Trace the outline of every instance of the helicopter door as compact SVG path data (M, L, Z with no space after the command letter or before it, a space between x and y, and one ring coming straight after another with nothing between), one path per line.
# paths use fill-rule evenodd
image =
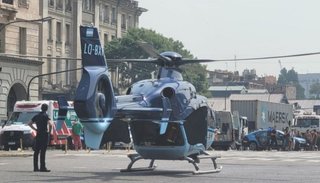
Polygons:
M185 123L184 124L185 129L188 142L190 143L188 144L194 145L200 143L201 143L205 146L206 146L207 128L207 107L202 107L192 112L192 114L187 118Z

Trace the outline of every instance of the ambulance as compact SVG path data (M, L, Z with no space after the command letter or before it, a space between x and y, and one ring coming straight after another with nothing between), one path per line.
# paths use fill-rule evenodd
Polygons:
M24 148L33 147L34 141L37 132L33 130L28 126L28 122L37 114L41 111L41 104L48 104L48 109L47 113L50 119L53 121L54 125L50 135L50 140L49 145L53 146L62 147L67 143L67 139L71 139L72 131L72 121L78 120L77 116L73 108L73 107L68 110L67 115L63 124L61 130L56 130L56 124L58 117L59 106L57 101L49 100L45 100L41 101L18 101L15 103L13 112L4 126L0 133L1 137L2 145L5 150L15 150L19 148ZM72 106L72 101L67 103Z

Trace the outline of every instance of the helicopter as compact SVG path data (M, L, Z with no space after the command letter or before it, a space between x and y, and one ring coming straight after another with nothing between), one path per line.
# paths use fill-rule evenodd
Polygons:
M105 132L111 131L110 129L117 124L128 124L126 125L119 125L119 129L124 127L128 130L124 132L123 136L128 137L131 133L136 154L129 154L130 162L126 169L122 169L121 172L129 172L145 170L154 170L156 167L155 160L183 160L187 161L193 165L195 169L194 174L209 173L217 173L222 170L222 166L217 166L216 159L221 157L219 156L210 155L206 150L210 147L214 139L215 134L214 123L215 118L213 110L208 106L206 97L199 95L193 85L187 81L184 81L181 73L178 67L183 64L203 62L211 62L215 60L183 59L181 55L175 52L168 51L160 54L156 54L157 58L139 59L106 60L103 48L101 45L97 28L92 26L80 26L80 32L82 59L82 76L77 89L74 101L74 108L80 120L84 127L84 137L86 146L93 149L98 149ZM156 79L148 79L136 82L128 89L126 95L115 96L109 76L107 62L117 62L115 61L134 62L139 62L151 64L157 64L159 67L159 72ZM213 170L200 170L199 165L201 159L211 159L213 164ZM150 160L149 166L137 168L133 168L134 163L141 159Z

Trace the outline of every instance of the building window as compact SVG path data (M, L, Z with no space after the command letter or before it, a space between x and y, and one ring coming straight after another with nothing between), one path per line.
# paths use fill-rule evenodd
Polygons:
M56 27L56 41L57 43L61 43L62 39L61 41L61 27L62 29L61 24L60 22L57 22Z
M13 5L13 0L2 0L2 3L9 4Z
M108 42L108 34L106 32L104 35L104 44L105 46Z
M105 23L109 23L109 7L110 6L101 4L99 10L99 15L100 21L101 21Z
M71 12L72 10L72 4L71 0L66 0L66 5L65 9L66 11Z
M111 38L113 40L117 37L114 35L112 35Z
M62 71L62 62L60 58L58 57L57 56L56 63L56 72ZM58 82L62 82L62 79L61 74L56 74L56 84L58 84Z
M52 71L52 61L51 57L50 59L51 55L47 55L48 59L47 60L47 73L51 73ZM48 84L52 83L52 75L48 75L47 78Z
M19 5L18 3L19 7L29 8L27 7L29 7L29 0L20 0L18 1Z
M117 19L116 16L116 8L114 7L113 6L112 10L111 14L112 12L111 17L112 15L111 20L112 18L111 23L112 24L114 24L112 25L116 24Z
M51 41L52 41L52 22L50 19L48 22L48 40Z
M49 7L54 7L54 0L49 0L48 5L49 3Z
M122 14L121 17L121 27L122 29L126 29L126 18L125 14Z
M66 35L65 42L68 46L71 42L70 35L70 24L66 24Z
M85 11L92 12L93 10L93 0L83 0L83 10Z
M19 53L22 54L26 54L27 48L27 35L26 28L20 27L19 30Z
M71 76L70 78L70 72L66 72L65 74L65 78L66 80L65 81L67 85L70 85L71 84L70 80ZM71 68L70 63L71 65L70 60L66 60L65 70L70 70Z
M128 28L132 28L133 26L132 16L129 15L128 18Z
M99 9L99 20L102 21L103 21L103 4L100 4Z
M62 12L63 8L63 1L61 0L57 0L56 8L57 10L61 10Z
M106 5L104 5L103 16L104 21L103 19L103 21L106 23L109 23L109 7Z
M4 51L4 42L5 38L4 31L2 31L4 28L4 24L1 24L0 22L0 30L1 28L0 33L0 52L3 53Z

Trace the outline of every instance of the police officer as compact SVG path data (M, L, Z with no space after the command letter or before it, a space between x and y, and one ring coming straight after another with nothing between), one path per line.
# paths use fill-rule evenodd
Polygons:
M48 109L48 105L46 104L42 104L41 108L41 112L34 116L30 122L28 124L31 128L37 132L36 138L35 139L34 154L33 158L34 170L36 173L37 171L44 172L49 172L51 171L46 168L45 162L45 158L47 146L48 145L49 135L51 131L52 127L52 123L46 112ZM40 153L40 170L38 167L38 161L39 151ZM35 123L36 124L36 128L32 125Z

